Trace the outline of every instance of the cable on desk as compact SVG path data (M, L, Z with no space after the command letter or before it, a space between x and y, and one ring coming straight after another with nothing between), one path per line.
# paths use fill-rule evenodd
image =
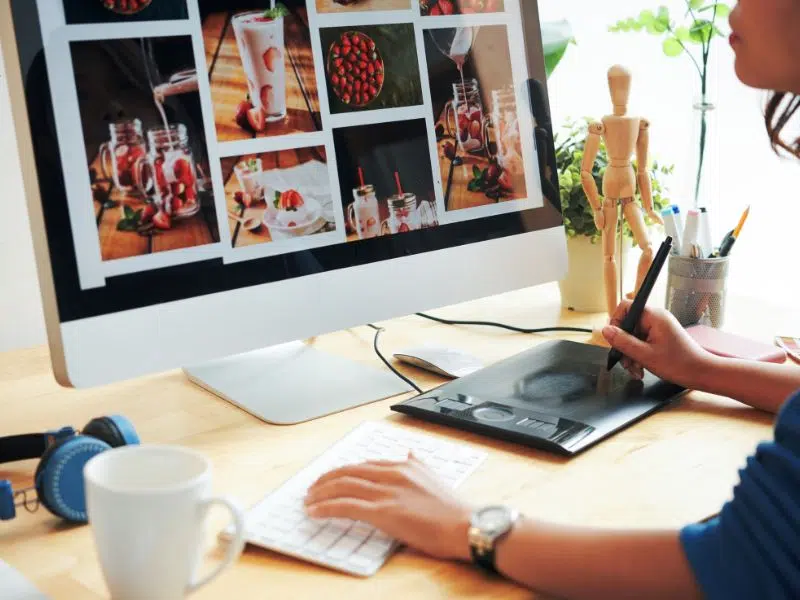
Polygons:
M374 342L373 346L376 354L387 367L398 377L409 385L420 394L424 393L424 391L412 381L397 370L384 356L381 352L378 345L379 337L384 330L384 329L373 324L369 323L368 326L375 330Z
M563 332L594 333L591 329L572 327L556 327L536 328L528 329L500 323L484 321L473 321L451 320L446 319L423 313L415 313L417 316L446 325L463 325L486 326L500 328L523 334L532 334L554 332Z

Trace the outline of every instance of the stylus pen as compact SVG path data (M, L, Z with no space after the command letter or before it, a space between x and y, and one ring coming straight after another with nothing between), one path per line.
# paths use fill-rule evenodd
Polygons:
M621 325L621 329L629 334L633 334L634 330L640 319L648 299L657 280L661 270L667 258L671 251L672 241L671 237L667 236L658 251L652 263L632 304ZM610 371L620 361L623 354L613 347L608 355L607 370Z

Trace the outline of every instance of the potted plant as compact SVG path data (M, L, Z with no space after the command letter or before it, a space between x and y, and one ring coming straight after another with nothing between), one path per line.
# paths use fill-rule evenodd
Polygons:
M581 122L568 121L560 132L555 135L556 161L559 174L560 194L568 248L568 272L566 278L559 283L563 307L582 312L604 312L606 307L603 273L603 252L600 233L595 226L592 209L582 187L581 180L581 167L589 118ZM666 196L665 178L672 174L674 167L660 165L654 160L649 168L652 184L652 196L655 210L659 211L671 203ZM601 140L600 149L592 170L598 190L602 190L602 177L608 162L605 145ZM632 245L633 234L628 225L624 222L622 252L618 256L621 266L627 265L626 254ZM644 220L648 226L655 225L646 215ZM617 270L623 277L623 268ZM636 169L636 160L632 162ZM641 201L637 192L637 201Z

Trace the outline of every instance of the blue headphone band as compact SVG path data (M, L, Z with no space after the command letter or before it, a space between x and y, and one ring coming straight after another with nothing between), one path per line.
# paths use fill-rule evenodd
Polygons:
M140 444L140 439L132 423L125 417L121 415L113 415L108 418L115 424L118 429L120 434L126 445L135 445Z

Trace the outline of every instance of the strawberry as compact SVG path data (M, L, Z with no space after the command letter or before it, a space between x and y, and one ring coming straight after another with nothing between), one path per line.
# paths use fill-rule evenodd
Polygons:
M360 79L364 82L368 81L367 80L367 74L368 73L364 72L360 74Z
M247 208L251 207L253 203L253 197L248 193L242 190L237 190L234 195L234 201L239 204Z
M334 57L339 57L341 54L341 46L338 44L334 44L333 47L333 51Z
M407 223L401 223L398 229L398 233L403 233L411 231Z
M356 80L354 84L354 88L356 92L360 92L362 88L362 83L360 80Z
M340 77L345 75L346 71L346 69L342 66L340 66L337 70L336 72Z
M375 79L378 85L382 85L384 80L384 77L382 73L377 73L375 77Z
M440 7L438 3L431 7L429 14L431 16L439 16L443 15L442 9Z
M376 45L374 41L372 40L370 40L368 44L368 50L371 52L376 50Z
M157 211L155 205L152 203L148 202L143 209L142 214L140 218L140 223L145 224L151 222Z
M278 68L278 61L282 60L283 56L281 50L275 47L269 47L263 55L263 60L266 67L268 71L273 72Z
M455 8L452 0L438 0L438 5L441 9L443 15L450 15L454 14Z
M303 197L297 190L286 190L285 192L281 192L281 196L278 203L283 210L289 210L299 208L305 204Z
M375 68L376 71L382 73L384 70L384 66L382 61L378 59L374 62Z
M368 46L365 40L362 40L360 44L359 43L359 48L362 52L366 53L368 50Z
M376 96L378 92L377 88L373 85L369 86L369 92L372 96Z
M347 94L352 96L354 90L354 86L349 84L346 87L346 92Z
M509 192L513 191L513 186L510 175L506 170L498 177L498 183L500 187Z
M344 94L342 98L342 101L346 104L350 104L351 100L351 96L348 94Z
M344 58L340 57L335 59L333 63L336 68L341 67L344 62Z
M291 221L286 225L289 227L296 227L297 225L295 221Z
M352 35L351 40L353 46L357 46L359 45L361 41L361 37L357 33Z
M250 128L250 124L248 120L248 111L252 109L253 107L252 103L245 100L240 103L237 108L235 117L235 121L242 129L249 130Z
M347 86L348 85L353 83L354 79L353 75L348 73L346 77L342 79L343 83L342 88L346 88Z
M334 74L331 78L331 81L334 86L337 86L339 83L340 79L338 75Z
M357 62L358 58L356 54L353 52L351 52L351 53L347 55L347 58L348 62L353 63Z
M169 215L162 209L153 216L152 221L155 227L159 229L166 230L171 229L171 220Z
M350 36L347 32L342 35L342 45L345 46L349 46L351 45L351 41Z
M353 75L357 77L360 76L361 72L362 72L360 68L358 67L354 67L353 71Z
M183 201L180 197L176 196L172 196L170 203L171 211L173 215L178 213L182 209L184 205Z
M367 66L367 71L370 76L374 75L375 71L375 67L373 63L369 63Z
M348 62L348 63L345 64L345 68L347 72L352 72L353 68L353 64Z
M353 99L354 104L359 105L363 104L362 103L362 98L360 93L356 93Z
M362 98L362 103L365 104L369 103L372 99L373 98L369 93L368 91L364 91L361 96Z
M258 108L254 108L249 110L247 114L248 118L248 122L254 132L260 132L264 131L266 127L266 123L265 114L262 109Z

